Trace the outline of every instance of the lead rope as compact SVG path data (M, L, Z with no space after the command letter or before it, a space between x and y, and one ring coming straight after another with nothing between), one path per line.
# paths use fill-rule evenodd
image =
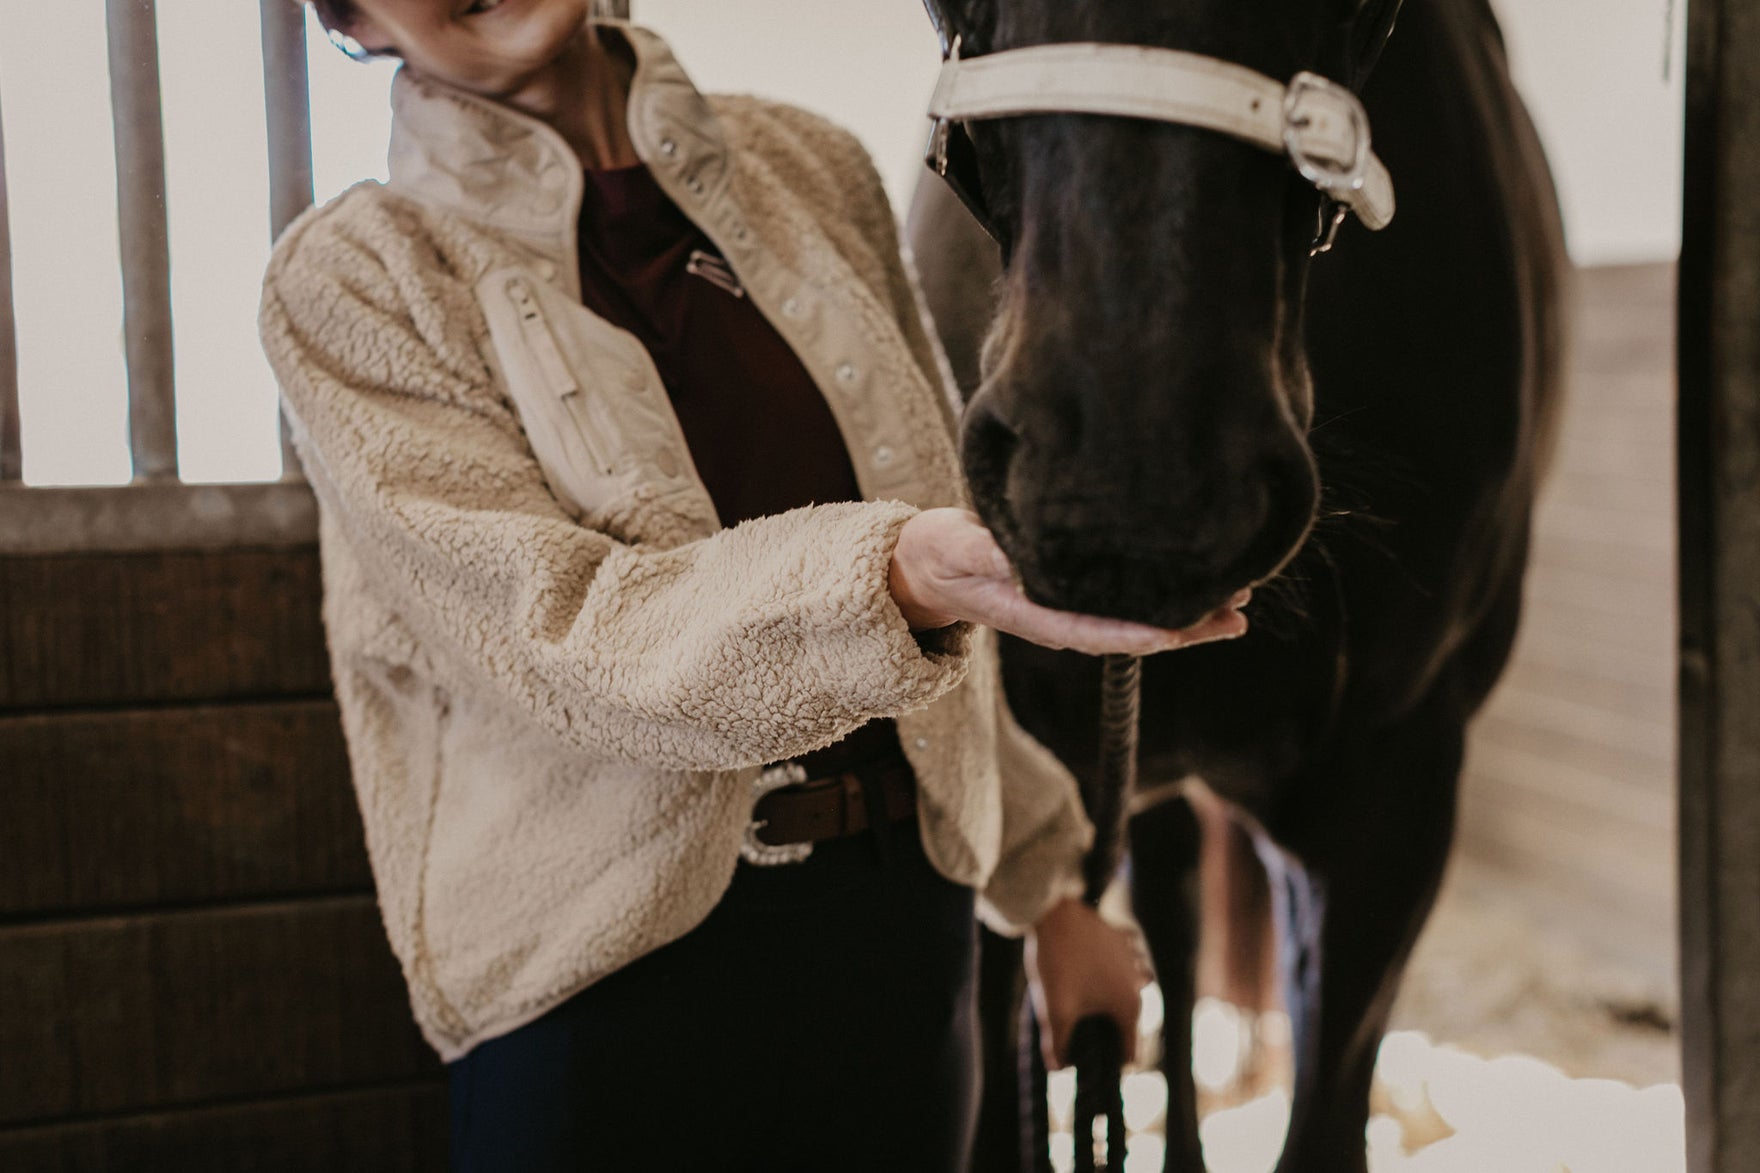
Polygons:
M1129 798L1136 781L1140 704L1141 658L1115 655L1105 657L1103 665L1100 751L1097 771L1084 799L1096 832L1094 845L1084 861L1084 900L1097 908L1119 866L1125 835ZM1073 1127L1076 1173L1122 1173L1127 1151L1121 1087L1124 1042L1112 1020L1094 1015L1075 1024L1069 1050L1077 1072ZM1106 1164L1095 1166L1095 1123L1102 1118L1107 1121Z

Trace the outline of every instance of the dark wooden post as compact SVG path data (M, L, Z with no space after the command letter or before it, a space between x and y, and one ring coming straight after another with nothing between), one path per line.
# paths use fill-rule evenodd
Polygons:
M1692 0L1690 11L1683 255L1680 268L1679 449L1681 615L1680 780L1682 1038L1691 1173L1746 1173L1760 1167L1760 5L1748 0Z

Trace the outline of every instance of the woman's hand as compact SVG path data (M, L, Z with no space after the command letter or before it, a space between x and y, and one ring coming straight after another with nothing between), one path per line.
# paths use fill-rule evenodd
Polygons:
M890 568L890 590L913 631L930 630L962 620L988 626L1046 647L1071 649L1093 655L1112 654L1145 655L1244 634L1247 622L1239 610L1250 596L1244 591L1206 619L1180 632L1128 622L1048 609L1028 600L1016 583L1008 559L976 515L966 510L946 508L923 511L906 523L901 530Z
M1079 900L1065 899L1044 915L1029 934L1025 955L1030 994L1040 1029L1042 1050L1048 1071L1069 1065L1069 1037L1077 1021L1092 1015L1106 1016L1117 1025L1124 1047L1124 1062L1134 1060L1141 1003L1140 990L1151 979L1132 935L1104 921L1096 910Z

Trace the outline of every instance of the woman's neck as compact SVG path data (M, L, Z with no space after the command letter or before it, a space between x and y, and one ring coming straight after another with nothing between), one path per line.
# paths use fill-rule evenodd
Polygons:
M627 129L627 103L634 67L597 25L587 25L551 65L522 90L508 98L509 104L549 124L563 136L586 168L605 169L630 166L639 162Z

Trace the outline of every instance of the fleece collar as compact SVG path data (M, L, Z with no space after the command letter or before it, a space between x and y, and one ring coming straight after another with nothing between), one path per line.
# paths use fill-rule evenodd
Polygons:
M427 204L442 207L503 230L528 236L572 239L582 197L582 165L563 137L541 120L459 88L418 75L406 67L398 70L391 93L394 118L389 160L391 188ZM629 131L638 157L646 164L664 163L681 174L691 191L709 199L726 189L729 150L717 118L662 39L644 28L616 23L637 59L628 108Z

